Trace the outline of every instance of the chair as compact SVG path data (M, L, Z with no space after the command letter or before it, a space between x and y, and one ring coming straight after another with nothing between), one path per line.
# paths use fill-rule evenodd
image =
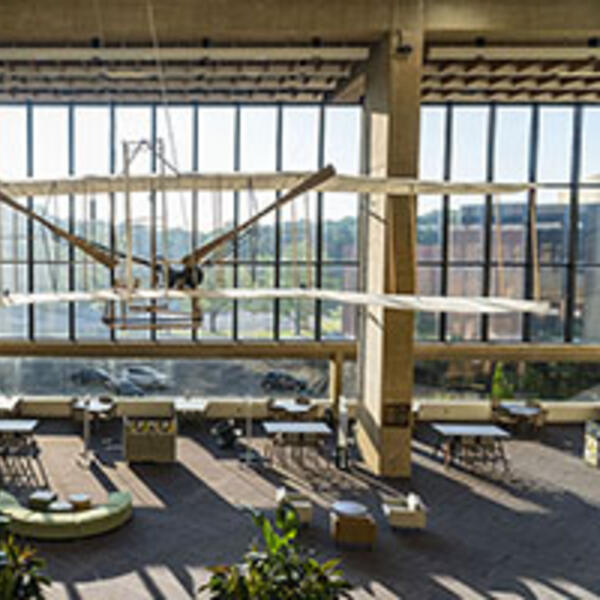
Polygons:
M401 495L397 497L388 497L383 499L382 504L382 510L390 526L394 528L419 529L424 529L426 526L426 518L427 508L420 497L416 494L412 492L406 495Z
M309 498L302 493L289 490L283 487L277 489L276 495L276 499L278 506L287 505L294 511L298 519L299 524L306 526L312 522L313 512L313 505Z
M376 523L372 516L368 514L362 515L341 515L332 510L330 513L330 534L336 545L343 545L365 547L372 548L376 540L377 530Z

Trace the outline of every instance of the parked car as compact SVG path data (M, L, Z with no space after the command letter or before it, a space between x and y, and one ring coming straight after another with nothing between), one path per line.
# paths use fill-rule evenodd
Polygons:
M75 383L82 384L101 383L105 383L111 380L111 376L105 369L94 367L85 367L71 374L71 380Z
M156 388L163 389L168 387L168 379L165 374L149 366L131 366L125 368L122 372L121 377L127 379L132 382L137 386L141 388L148 389Z
M307 390L307 382L297 378L287 373L275 371L271 371L266 373L261 382L261 387L266 391L287 391L302 392Z
M124 396L142 396L145 394L144 390L126 377L121 377L119 378L111 378L110 382L107 382L107 386L114 394Z

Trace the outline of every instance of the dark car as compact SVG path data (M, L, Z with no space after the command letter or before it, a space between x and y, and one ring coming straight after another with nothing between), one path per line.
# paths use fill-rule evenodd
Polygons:
M105 369L93 367L87 367L75 372L71 375L71 380L75 383L82 384L101 383L105 383L111 380L111 376Z
M119 378L111 378L109 382L106 382L107 387L116 395L127 396L144 396L144 390L128 379L124 377Z
M274 371L270 371L262 378L261 387L266 391L288 391L301 392L306 391L307 387L306 381L297 378L287 373Z

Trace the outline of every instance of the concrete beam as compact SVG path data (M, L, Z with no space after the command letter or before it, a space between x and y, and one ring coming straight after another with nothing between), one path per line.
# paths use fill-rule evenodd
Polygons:
M206 342L195 343L187 342L182 343L172 342L101 342L1 341L0 346L0 356L9 357L109 358L119 358L134 359L139 358L172 359L177 358L210 359L217 358L228 359L299 358L327 360L331 357L342 356L348 361L356 358L356 343L351 341L345 342Z
M600 34L600 4L595 0L577 0L573 2L557 0L432 0L330 0L324 3L320 0L263 0L252 2L245 0L153 0L154 19L161 45L204 41L249 43L272 42L309 42L315 38L333 42L374 42L391 29L391 24L407 23L418 4L425 6L424 27L428 39L472 39L474 33L487 34L493 39L542 39L558 41L581 39ZM143 0L103 0L97 3L78 0L57 0L51 3L44 0L3 0L0 12L0 38L3 44L88 44L95 38L114 44L132 43L147 44L151 42L147 1Z

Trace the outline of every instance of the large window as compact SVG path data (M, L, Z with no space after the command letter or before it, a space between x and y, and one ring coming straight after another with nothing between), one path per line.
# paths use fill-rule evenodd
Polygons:
M423 107L421 117L421 177L459 181L538 182L544 185L534 196L526 193L491 196L420 197L418 205L418 236L419 288L421 292L457 295L497 295L515 298L540 298L551 303L551 313L545 316L513 315L478 318L448 315L436 317L418 315L416 338L426 340L528 341L545 342L567 341L600 342L600 218L600 163L598 159L600 132L600 111L597 107L544 105L495 106L432 105ZM536 261L531 257L537 247Z
M32 177L50 179L71 176L119 174L125 169L125 143L144 140L161 146L168 163L165 172L312 171L331 161L340 173L359 173L361 114L360 107L288 106L175 106L166 111L161 105L46 105L0 106L0 176L4 179ZM357 288L357 196L353 194L310 194L271 214L220 251L206 268L203 285L209 288L230 287L322 287L353 290ZM106 307L101 303L49 304L26 308L17 307L0 311L0 337L31 339L114 340L261 339L317 339L355 336L355 308L312 301L234 301L213 300L201 302L205 320L201 330L110 330L101 320ZM132 193L133 254L147 258L153 249L173 264L198 245L242 222L275 200L278 194L248 188L235 193L216 189L210 192ZM0 206L0 289L15 292L51 292L105 289L126 275L124 265L110 271L33 221ZM67 197L52 195L50 184L48 196L18 200L64 228L104 247L123 253L126 249L124 194L83 194ZM128 166L132 174L161 173L161 161L142 148ZM136 262L133 274L145 288L153 285L152 271ZM189 309L189 302L170 305L172 312Z

